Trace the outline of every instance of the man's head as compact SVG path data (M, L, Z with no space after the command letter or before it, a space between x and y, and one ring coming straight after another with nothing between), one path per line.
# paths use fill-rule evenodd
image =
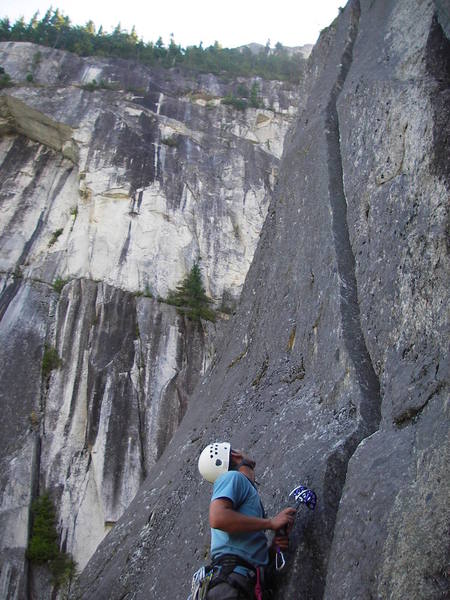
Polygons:
M202 452L199 458L198 465L199 471L203 478L212 483L221 475L229 470L236 470L241 472L245 475L252 481L254 481L254 475L255 461L245 454L240 450L232 450L229 442L217 442L207 446Z
M256 462L241 450L235 450L231 449L231 463L230 470L236 470L243 473L247 477L253 482L255 481L255 475L254 471L256 464Z

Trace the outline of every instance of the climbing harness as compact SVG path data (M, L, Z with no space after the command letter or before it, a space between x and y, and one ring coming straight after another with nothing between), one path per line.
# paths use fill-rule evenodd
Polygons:
M294 500L296 504L295 508L298 509L301 504L305 504L309 509L314 510L317 502L317 497L314 491L302 485L299 485L290 492L289 497L293 496ZM279 571L283 569L286 563L282 550L278 546L276 547L275 566L276 570Z
M262 600L262 574L259 567L258 568L238 556L229 554L220 556L213 560L212 564L207 566L203 566L193 575L191 587L191 593L187 600L204 600L209 590L218 584L223 582L242 592L248 597L255 594L256 600ZM230 577L237 566L244 567L252 574L243 580L247 579L248 585ZM255 587L255 572L257 582ZM261 594L258 597L257 593Z

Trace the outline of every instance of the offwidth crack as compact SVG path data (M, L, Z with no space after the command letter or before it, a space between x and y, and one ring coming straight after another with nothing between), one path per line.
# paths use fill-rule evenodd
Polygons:
M340 308L342 321L344 344L354 367L358 384L361 391L360 416L357 428L350 434L328 458L323 489L323 501L327 508L326 535L331 544L340 501L346 478L348 463L361 441L376 431L379 427L381 416L380 382L374 370L362 331L355 267L355 257L351 247L347 217L347 205L343 182L343 171L340 141L339 119L337 109L337 103L353 60L353 48L358 32L360 13L360 0L356 0L349 6L350 16L349 37L341 57L338 75L331 91L326 110L326 131L328 182L331 207L333 235L340 283ZM323 587L318 592L317 597L323 597L325 581L324 576Z
M332 214L332 224L340 282L340 304L343 328L344 343L354 366L359 386L362 392L360 411L364 429L363 436L369 435L378 429L380 418L380 384L371 361L362 330L355 270L355 260L350 241L347 217L347 206L344 189L342 160L340 142L339 119L337 109L337 102L353 59L353 47L358 31L360 12L360 4L357 0L352 7L352 21L349 34L349 40L343 52L339 74L331 92L327 108L326 127L327 155L329 183L329 191Z

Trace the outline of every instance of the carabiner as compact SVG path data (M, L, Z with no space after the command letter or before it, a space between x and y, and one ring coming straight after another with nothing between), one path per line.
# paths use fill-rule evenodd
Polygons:
M275 566L277 571L279 571L283 569L285 565L285 560L283 552L278 548L277 548L275 560Z

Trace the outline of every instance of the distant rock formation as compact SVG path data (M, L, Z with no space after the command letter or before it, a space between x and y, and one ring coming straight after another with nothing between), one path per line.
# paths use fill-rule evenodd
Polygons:
M299 55L301 58L306 59L310 56L313 46L312 44L305 44L301 46L289 47L283 46L283 50L288 56L292 56ZM252 43L241 46L237 48L242 51L247 48L254 54L258 54L265 50L265 46L261 44L255 43ZM270 48L269 51L270 53L274 52L274 48Z

